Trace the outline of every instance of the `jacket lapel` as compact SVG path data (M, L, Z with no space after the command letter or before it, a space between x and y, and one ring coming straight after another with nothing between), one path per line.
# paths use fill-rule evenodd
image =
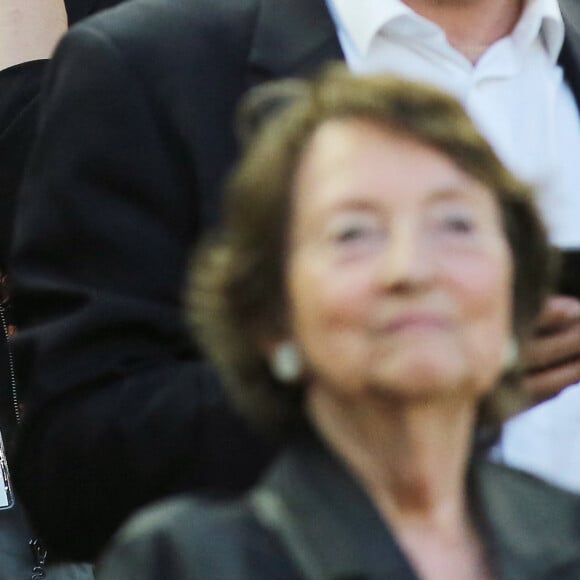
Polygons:
M325 580L351 579L379 580L394 578L398 580L416 580L416 576L387 526L380 517L367 495L344 466L312 432L296 440L276 461L257 489L282 502L286 516L281 520L300 537L303 548L324 572L321 577ZM468 490L472 513L495 568L496 577L508 580L538 580L542 579L577 580L580 567L580 529L578 525L580 514L580 499L577 495L562 491L528 474L486 461L476 461L469 471Z
M300 553L301 559L307 557L310 569L315 568L320 572L309 576L318 580L418 580L389 530L364 492L341 462L327 449L314 433L308 432L297 439L276 461L258 488L259 492L279 501L277 510L285 514L281 519L286 530L281 536L300 538L300 550L290 549L288 553ZM297 542L286 542L287 547L292 543L297 547Z
M254 41L249 56L251 86L271 78L306 76L314 74L322 64L328 61L345 60L336 34L334 24L329 14L324 0L260 0Z
M565 24L565 41L560 56L559 61L564 71L565 76L572 90L580 110L580 2L577 0L560 0L560 6L563 16Z

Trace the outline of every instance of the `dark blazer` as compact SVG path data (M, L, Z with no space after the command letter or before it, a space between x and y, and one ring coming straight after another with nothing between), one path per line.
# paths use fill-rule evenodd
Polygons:
M324 0L132 0L76 25L63 40L47 73L38 141L23 188L13 256L16 308L20 330L16 345L20 378L29 390L15 477L32 519L55 553L90 559L129 512L161 495L188 489L226 493L248 488L268 460L271 450L244 429L228 408L214 373L200 358L183 324L181 301L190 252L202 233L218 221L222 181L238 152L232 128L236 103L250 87L274 77L310 75L326 61L344 58ZM579 96L580 31L570 27L563 58L570 81Z
M17 193L22 177L23 170L35 135L38 119L38 98L47 60L26 62L0 71L0 268L5 268L12 235L14 215ZM123 0L67 0L65 3L70 25L94 13L117 4Z
M46 61L34 61L11 67L0 72L0 269L5 270L9 246L12 236L13 222L17 193L27 156L34 137L37 123L38 95Z
M138 515L119 535L110 553L98 568L97 578L104 580L224 580L295 580L302 578L317 580L419 580L408 560L366 494L339 460L314 438L305 438L282 455L254 493L235 503L214 505L187 498L167 501ZM512 469L485 462L475 462L471 469L468 486L473 516L496 580L577 580L580 576L580 496L559 490L534 477Z
M116 5L125 0L65 0L65 4L68 17L69 26L73 25L79 21L91 15Z

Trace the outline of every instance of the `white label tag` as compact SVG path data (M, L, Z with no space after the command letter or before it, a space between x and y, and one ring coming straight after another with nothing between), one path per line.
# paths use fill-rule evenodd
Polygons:
M14 504L14 499L10 479L8 465L3 442L2 436L0 431L0 470L1 474L0 487L0 510L11 508Z

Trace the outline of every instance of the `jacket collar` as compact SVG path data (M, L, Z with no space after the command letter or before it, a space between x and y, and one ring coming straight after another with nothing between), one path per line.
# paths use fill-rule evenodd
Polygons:
M293 522L294 531L303 538L302 544L310 549L310 556L318 563L317 568L324 571L324 577L319 580L383 580L390 577L399 580L418 580L389 531L366 495L340 463L312 432L307 432L294 442L274 465L259 488L281 499L290 516L285 522Z
M560 65L563 67L564 74L572 90L580 110L580 3L576 0L560 0L560 6L564 20L565 26L565 38L559 60Z
M418 580L387 526L377 512L366 494L345 468L313 433L307 433L291 446L274 465L259 488L282 498L296 528L322 569L328 573L320 580L344 580L348 579L375 580L394 578L401 580ZM475 518L494 563L498 577L519 580L534 578L571 578L576 576L561 576L560 572L572 564L577 574L580 565L578 520L580 516L580 499L574 494L562 491L519 471L482 461L475 463L471 471L468 488Z
M323 62L340 60L344 58L332 19L323 0L261 0L258 4L258 13L254 41L249 54L249 62L254 76L259 80L289 76L309 76L316 72Z

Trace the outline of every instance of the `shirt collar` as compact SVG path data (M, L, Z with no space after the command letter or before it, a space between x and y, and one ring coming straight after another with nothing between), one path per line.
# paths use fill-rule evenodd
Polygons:
M401 0L359 0L355 3L351 0L326 0L330 12L334 20L337 29L348 36L362 56L369 51L372 40L383 27L397 18L406 18L422 22L424 26L430 22L419 16ZM549 56L555 64L560 53L564 39L564 22L557 0L527 0L525 9L512 35L515 44L523 48L528 48L539 33Z
M527 0L523 13L511 36L516 46L523 50L529 47L539 35L551 61L556 63L563 45L565 32L563 18L557 0Z
M354 2L350 0L327 0L328 7L338 29L347 35L362 55L367 53L372 41L381 28L396 18L408 16L412 18L418 16L405 4L399 0L358 0Z

